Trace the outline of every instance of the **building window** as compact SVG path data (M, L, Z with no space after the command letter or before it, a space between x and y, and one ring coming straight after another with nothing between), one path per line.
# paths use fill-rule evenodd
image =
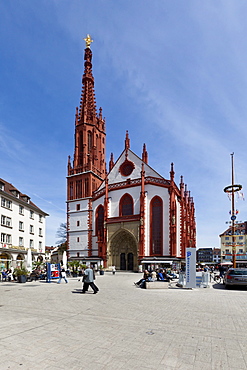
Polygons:
M11 218L3 215L1 215L1 225L3 226L10 227L12 226L12 222Z
M156 196L152 199L150 206L150 221L151 219L150 226L150 246L151 254L154 255L161 255L162 253L163 231L163 203L160 197Z
M24 207L20 205L19 206L19 214L24 215Z
M24 231L24 223L21 221L19 221L19 229L20 231Z
M133 171L135 167L134 163L126 159L121 165L119 169L121 174L121 175L126 177L130 175Z
M76 197L77 199L82 198L82 180L77 180L76 183Z
M78 236L77 238L77 242L81 241L80 240Z
M92 186L92 190L95 191L96 187L95 179L93 179Z
M24 240L23 237L19 237L19 245L21 248L24 244Z
M39 215L39 222L41 222L42 224L43 220L43 216L41 215Z
M79 211L80 209L80 204L77 204L76 206L76 210Z
M84 148L83 137L83 133L84 132L80 131L79 136L79 150L80 154L79 157L79 165L82 165L83 164Z
M73 182L70 182L69 187L69 199L72 200L73 198Z
M89 181L87 177L85 180L84 186L85 184L85 197L88 197L89 195Z
M243 236L239 236L239 240L243 240Z
M34 232L34 226L32 225L30 225L30 233L33 234Z
M1 199L1 206L5 208L12 209L12 201L9 200L3 197Z
M229 237L225 237L225 240L229 240Z
M133 199L130 195L126 193L125 196L124 194L120 200L119 207L119 212L120 216L124 216L133 215Z
M239 253L242 254L243 254L243 249L239 249Z
M34 211L30 210L30 219L34 219Z
M80 225L80 221L77 221L77 227L81 226Z
M42 237L43 236L42 233L42 228L39 228L39 236Z
M39 242L39 251L42 252L42 242Z
M34 247L34 242L31 238L30 240L30 241L29 245L31 249L32 248Z
M9 234L1 233L1 242L4 243L11 244L11 235Z
M103 241L104 233L104 207L101 205L99 205L96 211L96 234L98 238L98 241Z
M88 131L88 152L89 154L92 148L92 132L90 131Z

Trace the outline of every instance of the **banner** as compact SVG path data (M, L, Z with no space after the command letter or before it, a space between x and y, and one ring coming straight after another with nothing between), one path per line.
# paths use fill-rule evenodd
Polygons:
M196 248L186 248L186 288L196 288Z

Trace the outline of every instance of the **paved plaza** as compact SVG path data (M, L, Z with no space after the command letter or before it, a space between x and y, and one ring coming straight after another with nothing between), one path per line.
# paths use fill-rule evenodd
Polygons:
M24 284L16 283L0 283L1 355L0 370L71 369L88 369L92 370L111 369L204 369L247 369L247 325L246 320L247 290L225 290L222 285L214 285L209 288L189 290L176 288L175 284L168 289L147 290L136 288L133 283L140 278L141 274L119 272L114 275L107 273L103 276L97 276L96 283L100 289L99 293L94 295L91 290L86 294L81 294L81 282L76 278L70 278L68 284L63 283L29 282Z

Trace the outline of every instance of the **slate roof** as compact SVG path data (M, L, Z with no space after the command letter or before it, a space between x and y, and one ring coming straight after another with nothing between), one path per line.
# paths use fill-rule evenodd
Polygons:
M10 196L15 198L27 204L33 208L34 208L39 212L47 216L49 215L43 211L38 207L31 201L29 196L21 192L12 184L1 178L0 179L0 184L2 183L4 186L4 191L3 189L2 191L0 187L0 193L5 193ZM18 197L15 195L15 191L19 196Z

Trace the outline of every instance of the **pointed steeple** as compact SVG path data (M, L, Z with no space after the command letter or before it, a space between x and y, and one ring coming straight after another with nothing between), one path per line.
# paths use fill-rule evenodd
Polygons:
M109 165L109 172L110 172L114 165L114 161L113 154L112 152L111 155Z
M184 195L184 187L183 176L181 176L180 183L180 188L181 196L183 199Z
M129 148L130 150L130 141L129 137L128 130L126 131L125 144L125 148L126 154Z
M82 79L82 86L83 84L80 104L79 113L79 117L82 123L88 122L86 123L92 123L96 115L96 106L94 86L94 79L92 71L92 52L90 48L86 46L84 57L85 62L84 65L84 73Z
M174 169L174 165L172 162L171 165L170 178L173 182L174 180L174 176L175 174Z
M146 149L146 145L144 142L142 156L142 161L146 163L147 165L148 163L148 153Z

